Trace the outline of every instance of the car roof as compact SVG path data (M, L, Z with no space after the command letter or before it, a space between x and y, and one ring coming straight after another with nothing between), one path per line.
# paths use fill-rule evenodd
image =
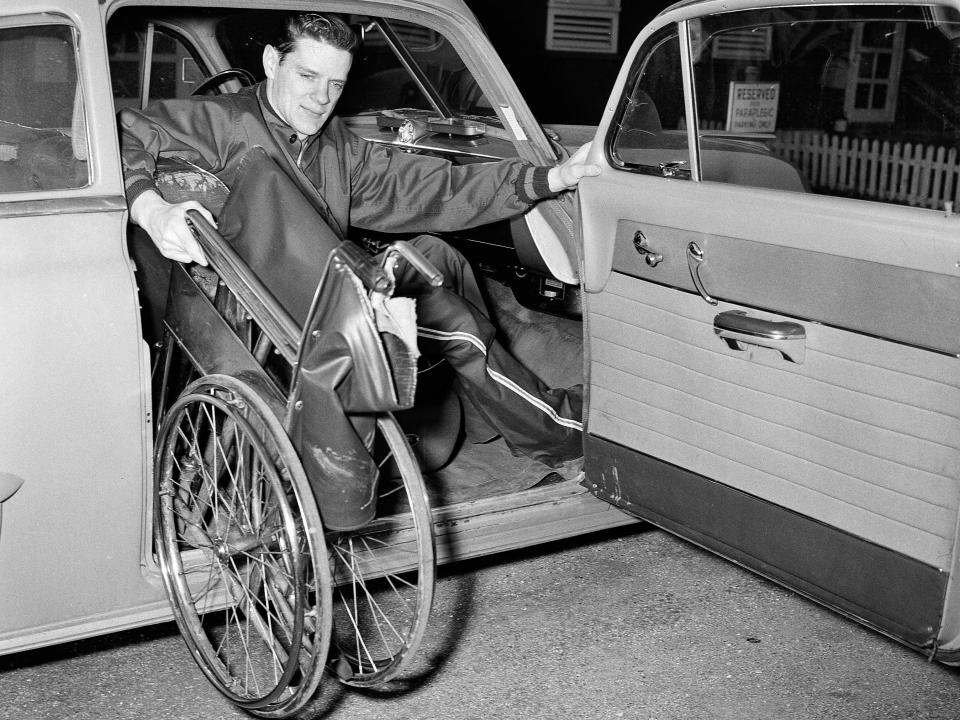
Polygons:
M231 7L255 9L277 9L278 3L271 0L226 0L213 4L208 0L18 0L15 7L3 7L3 14L16 15L35 12L50 12L52 8L58 7L78 12L80 8L110 6L111 12L125 6L144 6L176 8L181 7ZM388 9L431 11L470 17L475 16L464 0L367 0L367 4ZM329 11L334 12L346 11L350 4L349 0L333 0L329 4Z
M809 6L814 3L809 0L679 0L660 12L657 18L677 11L688 10L696 6L703 6L704 12L724 12L747 9L777 6ZM930 5L930 0L840 0L840 2L825 2L820 4L860 4L881 5L886 4L909 5ZM937 0L938 4L958 6L956 0Z

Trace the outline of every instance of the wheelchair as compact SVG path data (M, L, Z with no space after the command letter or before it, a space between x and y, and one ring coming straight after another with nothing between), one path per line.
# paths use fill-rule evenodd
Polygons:
M407 668L425 633L434 593L435 557L432 515L419 464L392 411L412 406L417 366L393 335L378 328L380 311L393 295L392 266L402 258L439 286L443 277L411 246L399 240L375 258L347 241L331 251L304 323L298 323L237 251L197 212L189 211L193 231L210 264L208 269L173 264L165 320L165 339L155 362L156 412L160 419L155 446L155 549L176 622L195 660L212 684L238 707L261 717L289 717L312 699L326 672L349 686L373 687L390 681ZM345 364L360 377L344 406L362 439L373 476L359 485L369 497L356 498L348 477L337 492L319 487L330 478L311 477L324 462L303 462L324 448L324 438L307 440L303 417L312 418L312 431L344 423L329 407L311 409L311 376ZM329 357L326 344L353 337Z

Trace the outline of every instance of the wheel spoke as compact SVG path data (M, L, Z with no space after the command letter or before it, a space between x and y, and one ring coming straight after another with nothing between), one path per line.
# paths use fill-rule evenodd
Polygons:
M265 646L274 657L274 681L279 680L278 668L282 669L287 660L287 653L282 644L282 640L274 630L274 622L276 621L278 628L283 626L282 619L271 611L269 597L262 601L254 597L245 583L240 583L245 603L238 602L236 606L238 612L243 612L247 629L244 634L249 644L249 624L252 622ZM247 660L249 664L250 652L247 652ZM258 611L258 607L263 609L263 615Z
M402 595L394 583L396 581L410 588L416 588L416 585L406 580L398 574L394 573L385 573L381 576L390 586L394 594L402 601L405 606L409 607L409 603L406 597ZM372 555L371 549L367 543L365 538L359 538L364 544L367 554Z
M421 476L412 452L392 418L378 419L378 436L374 443L378 467L395 466L400 476L398 480L381 479L381 516L371 522L367 529L327 536L335 580L334 625L341 659L335 667L342 682L359 686L379 684L397 676L418 647L424 633L432 599L434 578L432 523Z
M393 487L393 489L383 492L379 493L378 498L382 500L386 499L392 496L400 493L404 491L403 487L399 485Z
M198 600L202 599L205 601L217 602L215 591L222 587L220 580L221 576L216 571L219 569L214 561L203 567L196 565L182 571L181 574L189 585L189 576L193 573L206 573L206 581L199 591L191 592L191 601L195 607ZM200 616L207 614L208 610L205 606L203 609L197 609Z
M391 548L390 544L384 542L376 538L360 537L359 539L364 543L366 551L363 557L352 549L352 539L350 548L344 547L342 543L334 544L335 550L340 557L342 565L349 568L352 575L383 578L389 582L390 577L412 589L417 588L417 583L406 580L398 572L389 572L383 569L385 566L378 561L375 550L369 547L368 540L372 540L384 548ZM349 564L343 561L343 557L351 557L351 563ZM361 567L366 569L365 573L360 570Z
M352 576L353 580L351 584L354 596L358 597L357 590L358 586L362 591L362 596L370 607L374 619L378 616L382 617L398 639L404 640L404 636L398 632L382 608L375 595L369 588L365 579L359 571L355 558L359 556L351 549L347 554L352 558L351 563ZM390 575L383 576L390 585L393 592L405 607L410 608L410 603L401 594L390 580ZM403 581L409 588L416 588L415 584ZM392 576L399 580L399 576Z
M214 685L237 704L255 714L288 715L303 706L320 682L330 636L330 575L321 534L308 529L321 527L312 492L288 438L266 404L241 382L220 376L222 384L201 377L169 409L159 431L157 546L175 617L195 658Z
M380 648L391 648L398 644L388 639L383 631L384 624L391 631L394 637L402 646L406 639L405 635L399 632L368 587L362 575L357 568L355 559L358 555L351 549L348 553L352 571L351 594L352 602L344 595L342 585L336 589L345 607L352 607L352 612L348 611L349 618L355 630L357 644L356 655L358 659L365 655L368 659L373 670L377 669L378 659L373 657L372 651L369 649L365 635L366 623L362 622L361 613L372 621L380 641ZM386 664L392 654L378 661Z

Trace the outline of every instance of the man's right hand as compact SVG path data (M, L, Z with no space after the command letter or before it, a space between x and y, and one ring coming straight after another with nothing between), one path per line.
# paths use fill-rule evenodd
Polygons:
M195 262L201 265L207 265L206 259L186 221L186 212L191 209L197 210L216 228L216 224L210 212L198 202L168 203L157 191L149 190L139 195L130 206L130 218L147 232L162 255L173 260L184 262Z

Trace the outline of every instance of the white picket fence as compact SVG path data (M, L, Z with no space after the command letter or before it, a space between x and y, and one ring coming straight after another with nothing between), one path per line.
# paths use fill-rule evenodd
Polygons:
M946 203L953 203L953 207L960 208L960 165L957 148L854 138L813 131L781 131L770 145L772 150L798 168L814 190L818 192L938 209L944 208Z

